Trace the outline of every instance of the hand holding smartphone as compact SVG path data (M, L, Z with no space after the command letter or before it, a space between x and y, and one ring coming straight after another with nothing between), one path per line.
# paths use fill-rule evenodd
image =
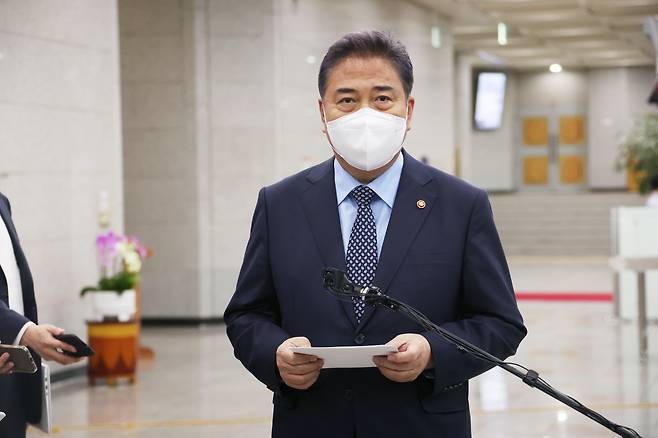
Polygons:
M64 351L63 350L63 354L74 357L87 357L95 355L95 351L78 337L73 334L65 334L53 336L54 338L72 346L76 349L75 353Z
M8 345L0 344L0 355L7 353L9 356L8 362L15 364L11 370L12 373L25 373L32 374L37 371L37 367L32 356L27 347L21 346Z

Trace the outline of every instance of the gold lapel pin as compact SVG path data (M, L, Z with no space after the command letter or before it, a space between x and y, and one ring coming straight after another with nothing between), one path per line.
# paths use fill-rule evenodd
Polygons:
M426 207L426 203L423 199L419 199L416 204L418 209L424 209Z

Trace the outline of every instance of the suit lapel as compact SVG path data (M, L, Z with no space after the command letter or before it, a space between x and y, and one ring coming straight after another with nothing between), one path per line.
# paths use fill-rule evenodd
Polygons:
M9 211L0 203L0 215L2 218L11 238L13 248L14 252L19 268L22 268L21 264L26 260L19 243L17 233L13 224L10 217Z
M36 314L33 315L34 301L33 281L26 258L23 252L19 242L17 233L10 216L8 209L0 201L0 216L4 223L9 233L12 243L13 249L20 275L25 315L34 321L36 320Z
M311 169L307 177L309 185L301 194L302 204L306 218L310 225L316 244L321 255L322 261L326 267L334 267L345 271L345 257L336 194L333 167L333 158ZM356 318L351 302L339 301L341 306L347 317L356 328ZM320 272L309 275L316 275L320 283Z
M436 195L428 185L432 178L427 169L404 151L404 165L394 204L385 237L373 284L381 289L384 293L388 293L387 288L397 272L407 253L407 252L435 203ZM360 324L359 329L365 325L372 316L375 309L371 307L367 307ZM420 200L425 202L424 209L417 206Z

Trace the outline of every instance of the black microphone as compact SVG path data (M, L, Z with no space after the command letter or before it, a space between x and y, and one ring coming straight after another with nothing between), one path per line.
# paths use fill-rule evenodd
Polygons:
M365 299L366 304L376 305L379 298L383 296L380 289L374 286L366 287L356 284L349 279L345 272L335 268L330 267L322 269L323 285L331 294L341 300L350 302L354 299Z

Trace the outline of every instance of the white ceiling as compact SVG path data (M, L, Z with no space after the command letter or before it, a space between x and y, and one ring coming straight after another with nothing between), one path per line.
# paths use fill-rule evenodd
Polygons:
M553 63L558 63L571 68L643 65L655 65L655 52L650 41L643 31L644 18L651 15L658 15L658 0L412 0L431 8L452 21L456 47L459 53L484 53L484 58L500 59L505 66L522 69L544 68ZM504 21L508 28L508 45L500 46L497 40L497 24Z

